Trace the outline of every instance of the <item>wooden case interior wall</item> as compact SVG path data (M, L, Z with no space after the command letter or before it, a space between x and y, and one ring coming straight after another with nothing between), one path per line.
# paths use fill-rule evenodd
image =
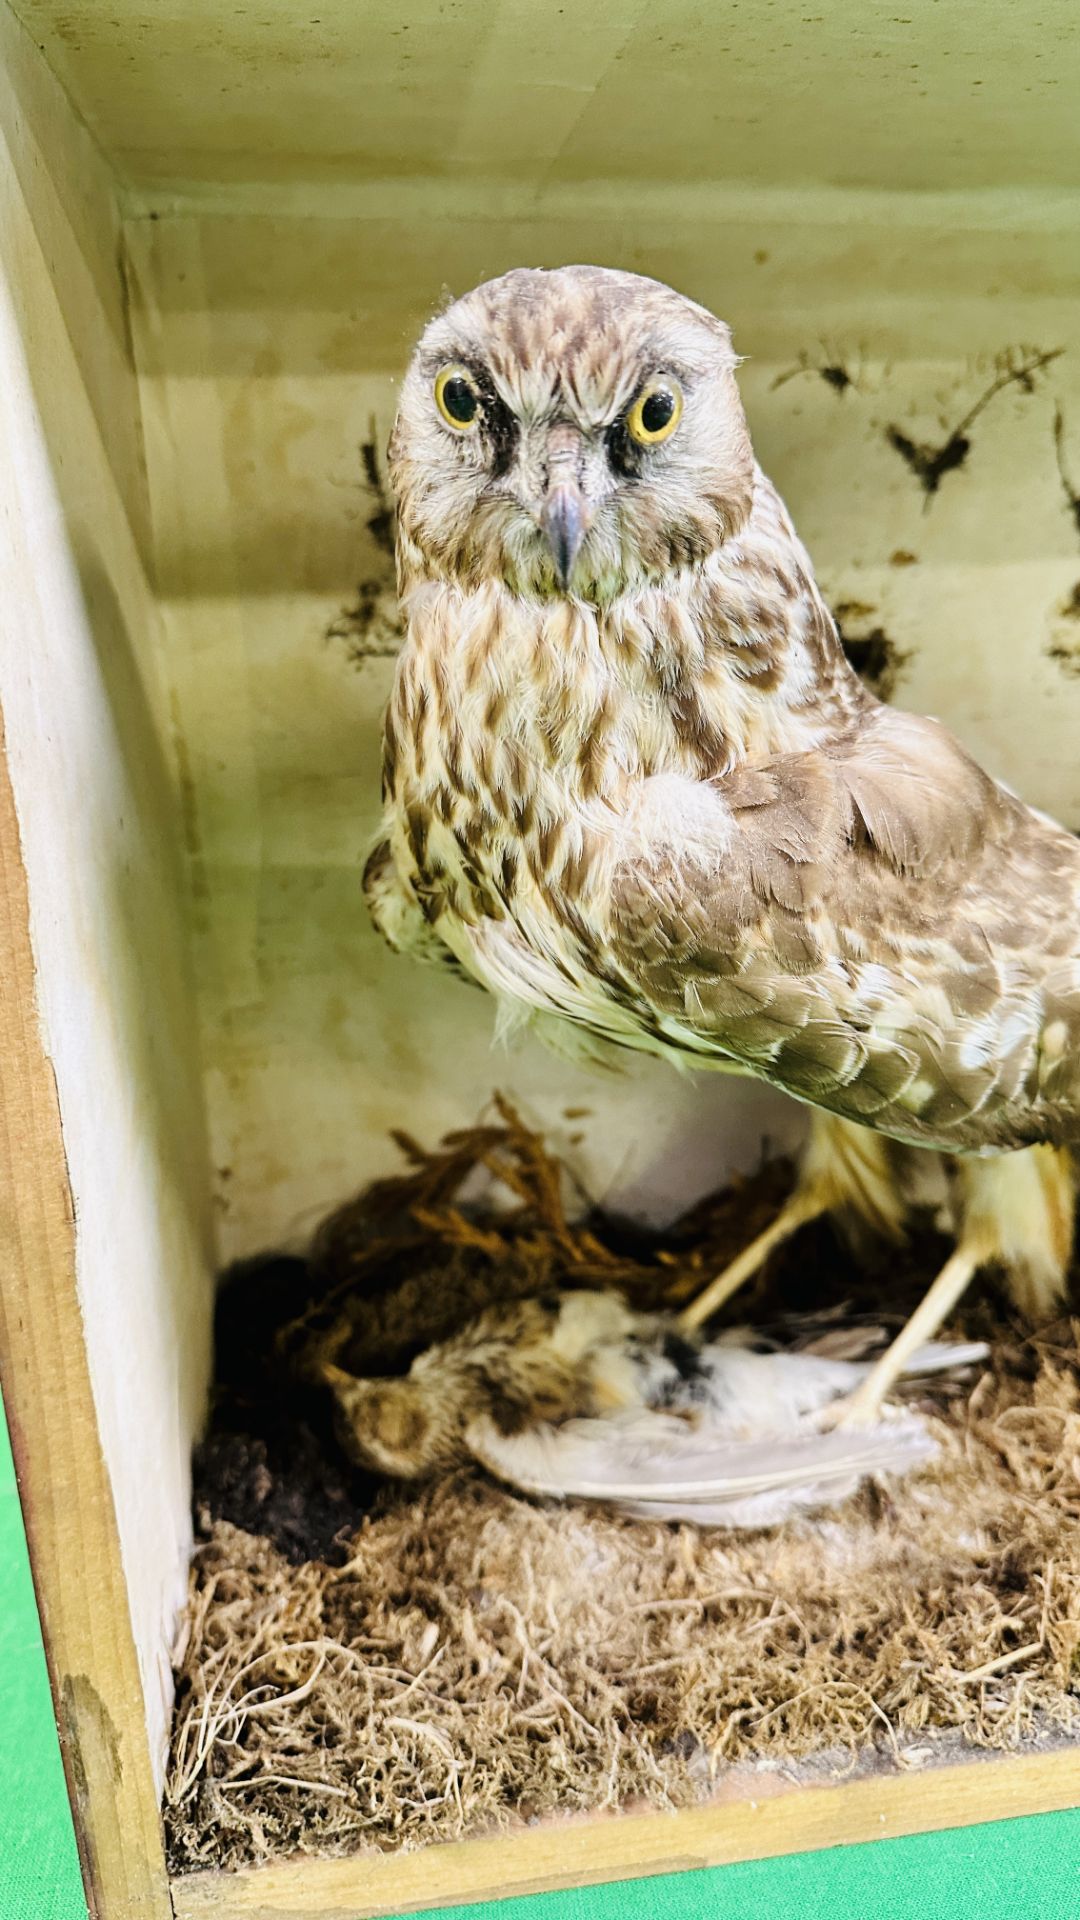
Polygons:
M0 1371L88 1891L101 1914L164 1914L167 1898L158 1804L172 1694L169 1657L190 1553L190 1450L204 1413L208 1367L211 1257L205 1128L186 923L176 781L165 756L167 697L159 669L159 618L147 577L147 508L138 406L118 265L120 228L113 181L38 53L5 10L0 18L3 149L0 153L0 323L2 459L0 701L5 739L0 790L0 969L3 1030L0 1139Z
M993 383L1002 353L1069 343L1078 287L1067 113L1001 15L975 66L948 67L948 28L921 3L914 11L938 112L903 74L903 21L872 30L848 0L811 36L791 0L768 34L728 51L734 22L712 17L664 40L653 10L598 7L559 26L512 0L466 37L434 8L330 3L311 24L284 6L228 16L200 0L170 14L46 1L18 7L38 43L5 11L3 249L12 305L5 315L5 616L0 681L12 792L3 846L10 995L3 1118L19 1183L6 1198L3 1375L91 1888L105 1917L166 1911L155 1809L169 1701L168 1651L188 1546L187 1459L204 1403L213 1261L297 1230L360 1178L389 1164L386 1127L404 1121L427 1136L471 1118L496 1080L565 1144L580 1106L593 1110L580 1168L594 1193L668 1206L798 1130L798 1113L755 1086L682 1086L645 1062L616 1086L535 1053L492 1059L488 1008L395 966L365 929L355 879L376 796L377 730L394 643L349 623L358 588L392 620L392 582L359 449L384 442L407 344L439 295L515 264L592 257L669 277L733 321L758 453L781 484L852 639L885 642L900 702L946 717L993 768L1074 825L1080 822L1080 682L1068 612L1080 551L1053 435L1057 411L1080 473L1080 367L1055 361L1053 389L1010 386L979 415L965 469L929 498L887 434L939 440ZM1061 1754L796 1797L753 1811L757 1785L733 1781L726 1810L587 1825L402 1863L331 1863L177 1885L179 1914L371 1912L1071 1803L1077 1768ZM809 111L839 84L843 113ZM1047 35L1069 9L1049 0Z

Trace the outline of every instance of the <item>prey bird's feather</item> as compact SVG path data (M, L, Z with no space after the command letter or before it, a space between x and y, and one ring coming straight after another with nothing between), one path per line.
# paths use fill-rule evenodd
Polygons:
M501 1435L489 1418L475 1421L466 1432L470 1451L495 1477L529 1495L600 1502L637 1517L690 1521L703 1526L742 1528L775 1524L792 1514L833 1504L849 1496L868 1474L906 1472L931 1460L937 1448L925 1422L914 1413L883 1421L875 1428L821 1432L811 1428L789 1438L736 1441L705 1423L693 1428L669 1416L639 1412L608 1419L577 1419L560 1427L540 1426L518 1435Z

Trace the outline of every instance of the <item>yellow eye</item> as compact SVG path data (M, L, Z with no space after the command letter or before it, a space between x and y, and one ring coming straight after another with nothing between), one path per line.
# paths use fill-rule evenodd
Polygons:
M650 446L663 442L675 431L681 417L683 403L681 391L676 383L669 379L659 379L651 382L642 389L626 416L626 427L632 439L639 445Z
M472 376L464 366L452 364L440 370L435 382L435 399L444 420L457 431L468 431L475 425L479 415L480 396Z

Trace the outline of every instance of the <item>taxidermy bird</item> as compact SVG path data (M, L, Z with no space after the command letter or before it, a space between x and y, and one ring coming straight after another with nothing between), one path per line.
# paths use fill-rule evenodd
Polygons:
M869 1366L812 1352L758 1352L734 1335L712 1346L684 1334L669 1317L632 1312L616 1292L581 1291L489 1307L451 1338L424 1351L403 1378L359 1379L328 1363L320 1369L337 1402L339 1431L345 1448L362 1466L412 1480L473 1458L499 1479L531 1494L588 1499L640 1516L736 1527L760 1526L846 1498L871 1472L903 1472L930 1458L936 1448L926 1423L913 1411L897 1412L866 1430L821 1432L813 1418L869 1375ZM986 1356L986 1347L929 1344L911 1357L905 1371L917 1376L957 1369Z
M1080 1131L1080 843L983 772L939 723L882 706L852 672L784 505L752 455L728 327L692 301L644 277L585 267L507 273L448 307L423 333L403 384L389 455L398 508L398 585L406 631L384 724L384 825L365 874L372 914L393 947L453 964L497 994L504 1012L694 1064L755 1073L816 1110L800 1181L784 1215L688 1313L691 1323L714 1309L776 1241L817 1211L847 1211L887 1232L902 1231L912 1147L948 1156L957 1246L917 1312L847 1405L846 1418L872 1418L910 1354L930 1337L978 1269L1000 1264L1019 1307L1044 1314L1062 1294L1071 1248L1075 1181L1068 1147Z

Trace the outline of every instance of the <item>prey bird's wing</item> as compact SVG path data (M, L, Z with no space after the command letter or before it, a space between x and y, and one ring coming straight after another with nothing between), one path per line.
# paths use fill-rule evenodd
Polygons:
M845 1360L799 1351L762 1353L734 1340L722 1339L701 1348L698 1375L684 1405L701 1409L711 1431L735 1439L754 1438L777 1439L806 1428L807 1418L841 1397L852 1394L872 1370L873 1359ZM919 1348L904 1367L904 1377L922 1379L935 1374L960 1371L987 1359L989 1350L984 1343L931 1343ZM666 1399L651 1398L649 1403L681 1409L683 1403L669 1385Z
M784 756L760 767L742 766L700 787L694 833L667 832L629 844L613 866L605 966L617 968L623 1004L651 1010L655 1025L674 1045L711 1046L799 1097L912 1142L954 1150L1068 1140L1080 1133L1080 844L988 778L938 724L886 708L868 709L843 747ZM704 796L713 810L703 828Z
M777 1523L790 1515L838 1502L848 1497L868 1474L908 1471L932 1458L937 1448L924 1422L915 1414L896 1415L871 1428L820 1432L810 1429L778 1439L740 1441L668 1416L646 1411L599 1419L577 1419L558 1427L542 1424L514 1436L503 1435L487 1417L472 1422L465 1437L471 1453L499 1480L532 1495L597 1502L634 1516L734 1528L754 1528Z

